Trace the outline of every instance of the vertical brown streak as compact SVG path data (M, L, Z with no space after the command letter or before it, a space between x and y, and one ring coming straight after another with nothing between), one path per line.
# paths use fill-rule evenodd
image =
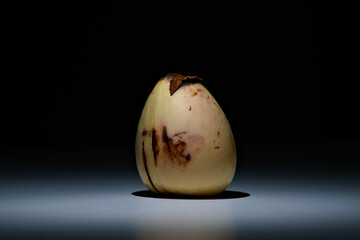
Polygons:
M168 138L166 126L163 127L163 132L162 139L165 144L166 144L168 151L169 152L171 152L169 138Z
M145 170L145 171L148 177L150 184L155 191L158 192L159 192L156 188L152 181L148 170L146 156L144 146L144 142L143 140L142 147L143 162Z
M159 150L158 140L159 136L158 136L156 131L153 127L152 134L152 147L154 159L154 163L156 167L157 165L157 157L159 153L160 149Z

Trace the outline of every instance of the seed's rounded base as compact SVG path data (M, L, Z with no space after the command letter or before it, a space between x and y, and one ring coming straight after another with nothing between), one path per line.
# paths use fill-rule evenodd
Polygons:
M173 196L192 197L204 197L215 196L220 194L225 191L226 188L222 187L223 188L215 187L215 186L210 188L198 190L187 190L181 189L183 190L178 189L168 190L167 188L167 192L154 191L153 189L148 188L149 190L155 194L166 196Z

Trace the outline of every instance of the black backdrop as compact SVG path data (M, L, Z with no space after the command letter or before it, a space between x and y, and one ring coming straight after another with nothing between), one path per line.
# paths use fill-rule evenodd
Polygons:
M115 3L96 2L92 3L35 3L31 2L21 3L7 1L4 6L3 72L1 110L1 152L3 157L19 153L50 151L55 155L62 151L76 151L80 149L110 149L117 154L125 153L129 156L126 161L131 165L134 160L133 151L137 122L146 99L158 79L170 72L175 72L202 77L205 85L220 103L230 122L236 139L240 161L245 156L254 153L281 155L285 151L292 156L311 154L311 162L321 165L345 166L350 169L358 156L359 127L358 108L359 96L355 86L354 65L351 59L352 53L351 7L335 1L320 3L295 1L223 3L213 1L203 5L182 1L170 1L161 4L150 1L123 1ZM59 165L63 158L52 158L51 163L45 158L12 158L1 165L8 167ZM109 164L120 168L122 163L115 158L108 160L101 158L92 160L95 165ZM68 167L86 163L88 159L75 157L64 164ZM329 156L344 156L351 156L342 162ZM265 163L267 158L257 158L258 163Z

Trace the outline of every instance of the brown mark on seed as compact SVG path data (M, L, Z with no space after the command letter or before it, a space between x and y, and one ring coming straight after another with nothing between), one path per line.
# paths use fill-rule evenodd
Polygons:
M142 136L146 136L148 133L146 132L148 131L144 129L142 132Z
M180 74L175 73L167 74L168 78L171 78L170 82L170 86L169 91L170 89L170 95L173 95L177 89L181 86L183 81L196 80L202 80L202 79L196 76L184 76Z
M193 92L191 89L192 94L192 98L193 97L199 94L199 96L203 96L201 95L202 89L198 88Z
M155 167L157 167L157 159L160 149L158 142L159 142L159 136L156 131L154 127L152 130L152 148L153 152L154 160Z
M150 184L155 191L158 192L159 192L156 188L154 184L151 179L148 168L147 164L146 155L144 147L144 140L142 143L142 151L143 159L143 163L145 170L146 173Z
M181 140L182 136L180 136L184 134L187 132L183 131L175 134L174 133L174 137L179 137Z
M174 139L168 136L166 126L163 127L162 138L163 146L162 151L167 159L170 159L171 162L177 166L182 167L186 167L186 166L189 162L191 160L191 156L189 153L185 154L186 146L186 142L182 141L180 136L176 142L175 143ZM178 136L186 132L182 132L174 135Z
M219 149L221 147L217 146L215 147L213 148L215 149Z
M217 132L217 136L219 139L220 135L220 127Z
M193 110L192 109L191 105L190 107L189 105L189 111Z

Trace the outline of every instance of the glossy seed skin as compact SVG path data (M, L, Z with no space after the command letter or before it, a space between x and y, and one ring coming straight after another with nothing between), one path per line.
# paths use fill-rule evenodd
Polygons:
M170 95L170 83L175 75L167 75L158 82L149 96L143 109L138 126L135 145L136 162L141 179L150 190L156 193L200 196L215 195L225 190L231 182L234 176L237 162L235 141L227 118L217 102L207 89L200 82L184 83Z

